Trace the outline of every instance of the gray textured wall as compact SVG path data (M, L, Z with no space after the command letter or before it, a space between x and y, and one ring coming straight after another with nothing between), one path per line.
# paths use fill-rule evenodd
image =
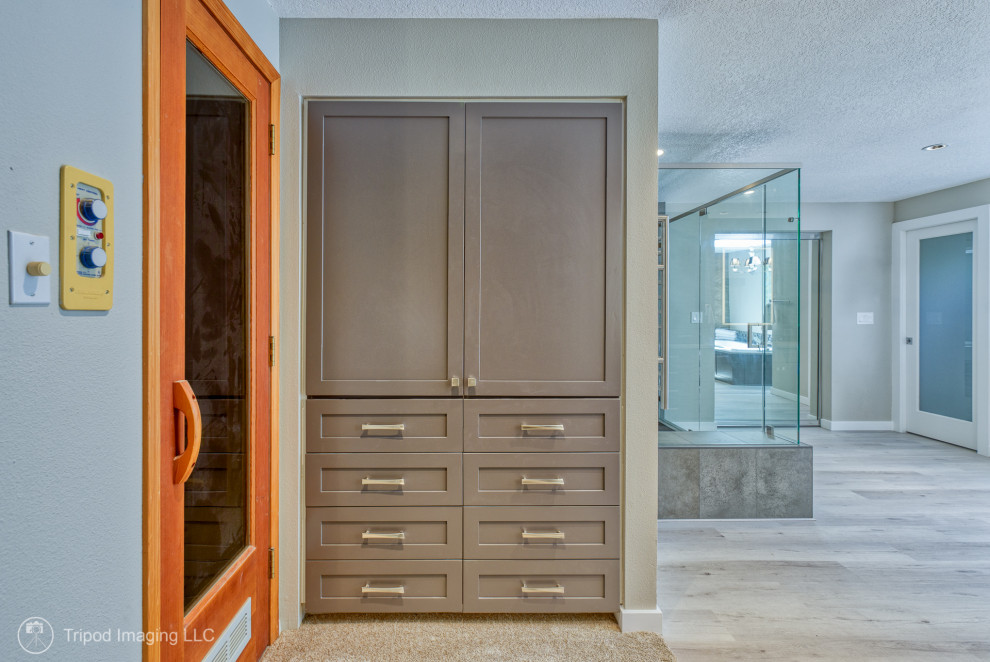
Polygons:
M101 630L141 630L142 325L142 79L141 2L50 0L43 2L5 2L0 27L0 90L0 111L5 127L0 133L0 193L7 204L1 228L50 236L53 262L52 304L46 307L9 307L6 235L0 253L0 403L0 479L5 493L0 505L0 659L105 660L140 660L141 644L67 644L64 629ZM58 306L59 169L66 163L111 180L115 187L115 294L110 312L65 312ZM38 659L22 652L14 636L21 621L30 616L46 617L58 634L52 649Z
M0 504L0 660L141 660L142 644L117 641L117 630L139 633L142 627L142 16L141 1L47 0L40 2L5 2L0 23L0 60L7 64L0 73L0 113L5 123L0 135L0 193L6 202L0 262L0 428L0 475L6 495ZM109 179L115 186L115 288L113 309L108 312L67 312L58 306L59 169L65 163ZM52 255L52 304L46 307L9 307L6 230L10 229L50 236ZM265 0L228 0L235 13L274 63L278 56L278 22ZM22 652L15 635L21 622L32 615L48 619L57 635L50 651L38 657ZM112 643L73 643L65 629L112 634Z

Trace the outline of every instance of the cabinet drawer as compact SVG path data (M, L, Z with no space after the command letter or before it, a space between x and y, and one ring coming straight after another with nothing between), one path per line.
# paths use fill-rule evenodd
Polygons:
M464 411L464 447L466 452L568 452L581 451L602 452L619 450L619 399L565 399L501 400L493 399L467 400Z
M311 399L306 402L306 443L308 452L458 452L462 451L463 405L461 400L426 399L422 400L371 400Z
M461 612L462 563L458 561L310 561L306 561L306 612L311 613L353 612Z
M320 508L307 508L306 545L308 559L460 559L462 547L462 513L460 507L433 508L423 507L399 508Z
M464 503L468 505L617 505L619 501L619 453L575 453L571 454L529 453L496 453L492 454L464 454Z
M306 506L447 506L460 505L462 492L461 469L461 454L315 454L306 454Z
M588 613L617 611L619 606L618 587L619 562L615 560L569 561L464 561L464 612L581 612Z
M587 507L531 507L468 507L464 509L464 557L468 559L602 559L619 558L619 508L615 506Z

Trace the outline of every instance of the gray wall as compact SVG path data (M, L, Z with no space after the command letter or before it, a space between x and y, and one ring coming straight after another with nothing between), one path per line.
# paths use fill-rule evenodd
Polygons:
M0 659L140 660L141 644L68 644L63 629L141 631L142 327L142 3L52 0L43 2L5 2L0 27L0 113L5 123L0 135L0 193L7 204L1 228L50 236L52 252L52 304L46 307L9 307L6 235L0 253L0 340L0 447L4 496L0 501L0 631ZM65 312L58 305L59 168L66 163L111 180L115 187L115 288L113 309L108 312ZM14 637L20 622L33 615L47 619L58 634L52 649L40 658L26 655Z
M972 207L990 203L990 179L984 179L970 183L909 198L893 203L893 221L898 222Z
M823 315L830 312L831 322L823 331L822 418L837 428L846 424L861 428L857 423L874 423L872 427L885 428L891 420L891 361L889 348L891 329L891 301L890 278L891 248L890 227L894 203L804 203L801 210L801 230L825 232L822 267ZM857 312L874 312L874 325L857 325Z
M281 621L284 628L297 626L301 590L288 582L300 577L300 554L290 548L300 540L300 421L301 377L298 368L301 346L302 167L302 101L303 97L508 98L519 97L622 98L626 100L625 296L623 388L624 402L624 527L623 531L624 607L649 611L656 608L657 373L656 222L657 198L657 22L641 20L343 20L285 19L281 21L282 66L281 195L281 468Z
M280 68L279 55L279 19L267 0L224 0L224 2L276 69Z

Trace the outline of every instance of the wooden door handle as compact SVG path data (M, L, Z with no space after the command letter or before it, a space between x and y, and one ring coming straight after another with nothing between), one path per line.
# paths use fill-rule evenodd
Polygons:
M173 467L173 476L175 484L182 484L188 479L198 458L200 450L202 437L202 421L201 414L196 397L187 380L180 380L173 383L173 408L181 411L187 422L187 431L188 445L174 458ZM181 448L182 444L180 426L176 425L177 448Z

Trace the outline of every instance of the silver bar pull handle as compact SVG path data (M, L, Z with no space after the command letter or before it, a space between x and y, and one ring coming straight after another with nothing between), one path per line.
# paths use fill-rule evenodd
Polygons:
M559 431L563 432L565 428L563 424L521 424L520 427L522 431Z
M405 431L405 423L389 424L381 424L363 423L361 427L362 431Z
M524 583L522 586L522 593L527 594L540 594L561 595L565 595L565 587L559 584L551 587L536 587L528 586Z
M368 477L364 477L361 482L362 485L381 485L400 486L404 486L405 484L404 478L384 479L379 479Z
M371 594L404 595L404 586L383 587L366 585L361 588L361 593L366 595Z
M362 540L405 540L405 531L389 532L373 532L369 530L362 533Z
M522 538L527 540L532 539L540 539L565 540L565 533L559 530L551 532L532 532L524 530L522 532Z
M560 477L550 478L532 478L522 477L521 482L522 485L552 485L563 486L565 483L565 479Z

